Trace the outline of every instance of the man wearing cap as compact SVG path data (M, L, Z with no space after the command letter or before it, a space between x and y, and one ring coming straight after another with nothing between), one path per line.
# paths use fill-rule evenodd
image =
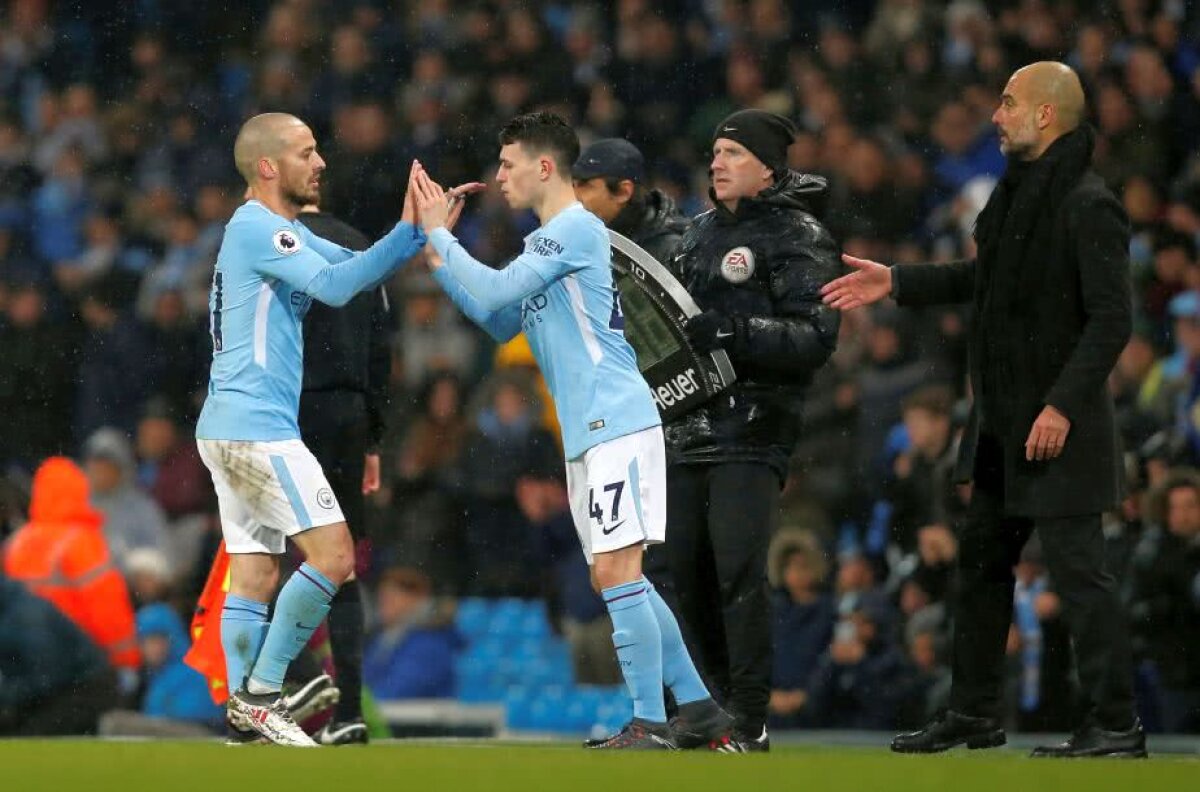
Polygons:
M572 169L576 196L587 210L598 216L607 227L629 238L661 263L670 262L690 221L679 213L673 200L660 190L646 187L643 154L631 143L621 138L609 138L596 141L583 150Z
M834 350L839 324L837 313L822 305L819 289L842 272L835 241L814 215L814 201L826 191L825 179L789 170L786 152L797 131L789 120L769 112L745 109L726 118L713 134L710 195L715 208L696 217L669 265L702 310L685 328L696 351L726 350L737 373L737 383L713 400L666 426L668 454L668 554L683 617L696 643L694 655L738 723L727 751L767 750L766 717L772 662L766 559L787 464L800 431L800 410L805 387Z

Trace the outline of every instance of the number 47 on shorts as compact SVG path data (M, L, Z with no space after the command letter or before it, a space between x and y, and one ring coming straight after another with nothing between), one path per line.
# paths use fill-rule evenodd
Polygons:
M602 528L602 532L606 535L620 527L624 522L620 517L620 507L621 497L627 482L623 480L607 484L602 489L605 496L611 494L611 501L610 516L607 527L605 527L604 510L602 504L595 499L595 488L589 488L589 514Z

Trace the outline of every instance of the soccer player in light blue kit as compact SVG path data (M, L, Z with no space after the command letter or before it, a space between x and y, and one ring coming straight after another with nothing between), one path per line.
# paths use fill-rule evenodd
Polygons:
M617 734L594 747L617 749L667 749L707 745L726 737L732 719L714 702L691 661L674 615L641 572L644 546L665 541L666 459L660 418L624 333L621 307L613 284L608 236L602 222L576 201L570 170L580 151L576 134L562 119L545 112L517 116L502 129L497 181L510 207L533 209L543 225L526 239L524 252L501 271L474 261L445 226L448 211L443 190L420 168L414 179L418 216L437 255L430 258L435 278L461 310L500 342L524 331L548 384L562 428L572 513L584 552L611 617L618 660L634 702L634 719ZM673 728L667 724L663 694L664 681L681 707Z
M248 199L228 222L216 264L210 300L210 327L214 351L208 392L196 429L199 451L213 478L230 566L231 584L221 617L221 634L232 695L228 703L232 722L252 728L278 745L313 746L317 745L294 721L280 695L284 672L328 612L330 600L355 567L353 545L344 517L318 462L301 441L297 418L302 378L302 320L313 298L340 307L359 292L381 283L425 245L425 235L415 226L413 205L406 199L400 222L369 249L358 254L315 236L295 219L301 207L316 200L324 164L310 129L293 115L270 113L253 117L242 126L234 147L235 164L248 185ZM278 582L279 561L289 536L307 558L278 594L273 619L267 622L268 604Z

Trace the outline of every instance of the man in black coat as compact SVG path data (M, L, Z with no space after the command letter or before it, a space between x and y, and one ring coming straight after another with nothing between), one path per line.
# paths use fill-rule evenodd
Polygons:
M825 302L843 311L893 295L902 306L972 301L976 313L970 334L970 372L975 401L958 459L957 477L975 482L970 512L960 534L959 583L955 598L954 681L949 712L922 731L897 737L892 748L902 752L932 752L963 744L976 748L1002 744L1006 738L999 724L1004 648L1012 614L1015 563L1035 525L1073 640L1088 715L1069 742L1035 750L1035 756L1145 755L1144 733L1134 714L1129 639L1104 554L1101 513L1118 505L1123 483L1113 404L1105 383L1132 330L1128 265L1129 223L1120 203L1089 168L1095 135L1082 121L1085 101L1077 75L1063 64L1042 61L1014 72L994 117L1009 168L976 222L977 259L942 265L888 266L844 256L856 270L825 288Z
M364 537L364 496L380 487L380 445L385 431L389 394L391 319L386 294L381 287L360 293L346 305L336 309L314 300L304 318L304 375L298 419L304 441L321 464L356 542ZM334 718L314 737L320 744L333 745L367 742L367 729L362 719L361 700L364 617L360 583L352 576L338 591L331 604L328 619L331 649L340 696ZM358 230L312 205L303 208L297 219L318 236L352 250L366 250L371 241Z
M737 722L728 751L767 750L766 718L772 663L769 605L766 578L767 548L777 520L780 490L798 434L801 404L806 385L835 349L839 315L821 303L820 288L842 272L834 240L812 213L826 186L822 178L792 172L787 166L787 151L796 130L786 118L755 109L732 114L714 131L711 195L715 208L695 218L673 260L666 262L702 310L685 328L696 351L727 350L738 378L726 392L664 427L668 453L668 556L683 619L694 642L693 655Z

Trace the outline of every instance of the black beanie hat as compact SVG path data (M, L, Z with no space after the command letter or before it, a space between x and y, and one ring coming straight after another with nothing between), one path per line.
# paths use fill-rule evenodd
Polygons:
M787 151L797 134L797 129L792 121L778 114L756 109L749 109L733 113L717 126L713 134L713 143L719 138L725 138L743 145L778 176L787 170Z

